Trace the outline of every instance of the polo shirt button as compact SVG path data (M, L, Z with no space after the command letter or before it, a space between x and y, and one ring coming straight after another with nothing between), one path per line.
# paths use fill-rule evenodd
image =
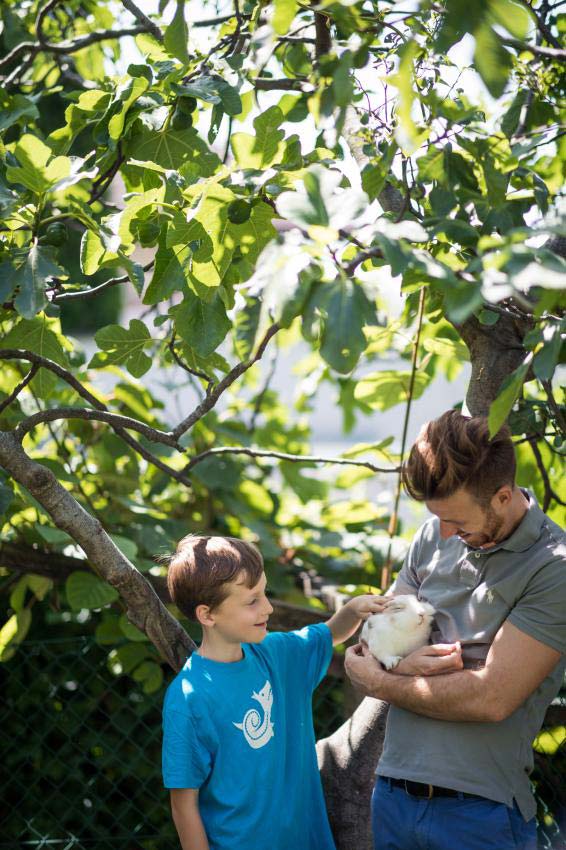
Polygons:
M480 553L477 553L476 551L475 556L476 558L480 558L481 557Z

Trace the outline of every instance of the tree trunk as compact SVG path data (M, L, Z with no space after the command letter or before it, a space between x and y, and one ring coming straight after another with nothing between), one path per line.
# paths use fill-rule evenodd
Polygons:
M330 823L338 850L372 850L372 842L370 808L375 769L383 747L388 705L380 700L365 698L349 720L344 723L333 735L319 741L317 745L317 754L325 795Z
M126 612L128 619L147 635L162 656L175 670L179 670L195 645L176 619L167 610L149 583L121 552L106 533L98 519L90 515L57 480L51 471L28 457L17 438L9 432L0 432L0 464L17 481L26 488L51 516L56 526L65 531L81 546L88 558L85 568L90 567L117 590L127 607Z
M474 416L488 416L490 403L496 398L503 381L510 374L523 362L525 355L523 340L526 333L533 325L530 317L507 313L501 313L496 325L482 325L476 317L472 316L461 325L455 325L470 352L472 372L466 396L466 406L469 413Z

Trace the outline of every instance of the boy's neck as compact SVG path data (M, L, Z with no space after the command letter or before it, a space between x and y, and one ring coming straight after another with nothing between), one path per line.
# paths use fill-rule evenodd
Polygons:
M230 663L241 661L243 657L243 652L241 643L229 643L223 640L219 640L209 634L203 628L203 639L196 653L202 657L219 662Z

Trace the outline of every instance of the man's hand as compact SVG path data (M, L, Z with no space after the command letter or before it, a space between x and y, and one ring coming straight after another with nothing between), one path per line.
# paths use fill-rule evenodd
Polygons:
M463 669L463 663L460 642L449 644L442 644L428 645L414 651L401 660L397 666L390 671L395 674L410 676L431 676L449 673Z
M371 654L365 643L360 643L348 648L345 655L345 672L357 690L362 692L365 696L377 696L372 692L379 687L380 678L383 676L384 672L382 667L379 663Z

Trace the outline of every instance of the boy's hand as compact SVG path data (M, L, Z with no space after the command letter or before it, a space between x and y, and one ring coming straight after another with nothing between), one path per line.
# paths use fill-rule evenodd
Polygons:
M358 628L361 620L366 620L370 615L384 611L394 598L368 594L351 598L326 622L332 633L334 645L341 643L348 639Z
M360 620L366 620L370 615L381 613L393 602L393 597L389 597L370 594L364 594L350 599L344 606L350 609L355 616Z

